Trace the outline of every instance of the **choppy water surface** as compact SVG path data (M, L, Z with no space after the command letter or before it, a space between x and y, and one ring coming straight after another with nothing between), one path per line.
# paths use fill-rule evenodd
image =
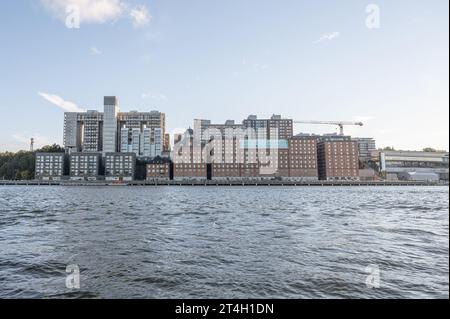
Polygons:
M106 187L102 188L52 187L18 187L0 187L0 298L9 298L237 298L449 298L449 187L181 187ZM66 289L66 265L77 264L81 270L81 290ZM380 270L379 288L369 288L366 283L369 272L377 278L377 266Z

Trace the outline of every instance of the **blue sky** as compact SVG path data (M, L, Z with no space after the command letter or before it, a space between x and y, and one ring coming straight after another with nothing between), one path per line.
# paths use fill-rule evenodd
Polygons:
M104 0L103 6L94 6L98 0L22 0L0 2L0 38L2 45L0 56L0 91L2 122L0 129L0 151L27 149L29 137L34 137L38 146L50 143L62 143L63 108L101 109L103 95L118 95L122 111L137 110L145 111L158 110L166 113L169 130L191 126L194 118L203 118L222 123L227 119L241 120L251 114L267 117L274 113L299 120L365 120L365 127L349 127L346 132L356 136L375 137L379 146L393 146L404 149L421 149L427 146L443 149L449 148L449 4L447 0L413 1L409 0L381 1L231 0ZM65 24L65 4L81 4L81 21L79 29L68 29ZM366 6L372 2L380 7L380 28L372 29L366 27ZM295 132L327 133L337 131L333 126L296 125Z

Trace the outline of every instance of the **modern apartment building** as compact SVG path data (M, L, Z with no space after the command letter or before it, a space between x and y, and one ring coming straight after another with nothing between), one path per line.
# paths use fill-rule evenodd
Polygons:
M35 178L39 180L48 181L58 181L62 179L66 172L66 155L63 153L37 153L35 163Z
M79 152L70 154L70 179L79 181L83 180L88 181L92 181L101 179L100 168L101 167L102 155L101 153L86 153Z
M319 179L324 180L359 180L359 155L357 142L352 141L350 137L344 136L339 137L335 136L324 136L320 138L317 146Z
M64 145L68 153L77 152L101 152L103 156L107 153L116 152L132 152L139 156L151 157L162 156L164 149L170 147L165 136L165 114L157 111L145 112L138 112L136 111L120 113L118 99L115 97L104 97L104 112L91 111L74 113L72 112L65 113L64 128Z
M113 153L106 153L104 161L105 171L105 181L130 181L134 180L136 163L136 153L119 153L115 152Z

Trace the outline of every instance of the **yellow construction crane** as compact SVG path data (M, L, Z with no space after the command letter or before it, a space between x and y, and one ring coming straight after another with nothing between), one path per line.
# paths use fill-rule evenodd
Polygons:
M365 125L361 122L340 121L339 121L294 121L294 123L301 124L311 124L330 125L336 125L339 127L340 131L340 135L343 136L344 134L344 126L351 125L361 126Z

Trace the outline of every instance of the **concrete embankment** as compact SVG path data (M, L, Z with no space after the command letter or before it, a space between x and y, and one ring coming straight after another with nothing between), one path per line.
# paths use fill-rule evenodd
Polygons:
M9 185L14 186L84 186L88 187L97 186L448 186L449 182L433 182L411 181L284 181L264 180L226 181L222 180L218 181L211 180L205 181L189 181L191 180L177 181L173 180L167 181L139 181L116 183L101 181L92 182L82 181L40 181L34 180L32 181L0 181L0 185L7 186Z

